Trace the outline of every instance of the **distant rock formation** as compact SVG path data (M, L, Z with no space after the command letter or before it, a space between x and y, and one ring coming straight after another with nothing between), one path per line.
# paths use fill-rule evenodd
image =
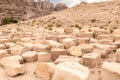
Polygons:
M43 0L45 1L41 0L0 0L0 19L2 19L2 17L6 16L11 18L15 18L20 20L24 20L34 18L41 16L43 16L51 13L54 9L54 5L48 0Z
M57 5L56 3L55 10L57 11L64 10L62 9L67 9L68 8L66 4L64 3L58 3Z

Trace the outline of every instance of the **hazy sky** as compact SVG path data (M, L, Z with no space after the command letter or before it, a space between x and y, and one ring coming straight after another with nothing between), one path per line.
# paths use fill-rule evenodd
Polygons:
M83 1L86 2L90 2L88 3L96 2L107 1L109 0L49 0L54 3L62 2L66 3L69 7L76 6L74 5L78 4Z

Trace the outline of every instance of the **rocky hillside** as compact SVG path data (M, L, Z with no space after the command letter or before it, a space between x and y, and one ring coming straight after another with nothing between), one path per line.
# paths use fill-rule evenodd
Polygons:
M32 19L27 21L20 21L19 23L1 26L0 27L0 80L120 80L120 27L119 29L120 23L120 14L119 16L120 1L114 1L101 3L97 3L89 4L83 3L74 7L70 9L68 9L58 12L53 13L53 14L42 17L36 19ZM42 7L42 9L48 9L45 5L45 8ZM19 3L17 6L21 7Z
M0 19L5 16L13 18L16 18L21 20L34 18L37 17L38 17L49 14L54 10L54 6L49 0L41 1L43 0L38 0L38 3L35 4L34 0L0 0Z

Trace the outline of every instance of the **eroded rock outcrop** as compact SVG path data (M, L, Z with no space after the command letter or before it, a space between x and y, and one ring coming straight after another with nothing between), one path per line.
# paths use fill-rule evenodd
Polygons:
M50 14L54 9L54 7L52 3L48 0L43 0L45 1L39 0L36 2L33 0L0 0L0 17L1 15L0 19L1 18L5 16L12 18L21 19L19 20L29 19L45 15Z

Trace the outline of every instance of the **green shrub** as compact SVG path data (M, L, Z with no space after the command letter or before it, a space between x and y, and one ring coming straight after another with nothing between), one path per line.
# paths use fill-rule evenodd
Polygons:
M7 18L9 17L4 17L3 19L2 17L1 24L2 25L10 24L14 23L18 23L18 20Z

